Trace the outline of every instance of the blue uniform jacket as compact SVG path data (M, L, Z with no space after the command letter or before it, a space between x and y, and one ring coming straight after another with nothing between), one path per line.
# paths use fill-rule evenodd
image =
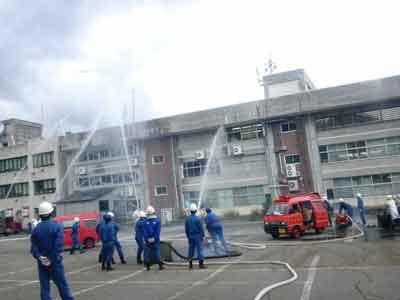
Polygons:
M333 212L333 208L331 204L330 204L328 200L324 200L323 203L324 206L329 214L332 214Z
M357 197L357 206L359 210L364 210L364 202L362 198L361 197Z
M200 217L199 217L195 215L191 215L186 218L185 225L185 232L188 239L203 239L204 237L204 232L202 224Z
M112 223L111 222L109 223L105 223L101 225L100 230L100 238L102 242L103 243L114 242L116 234L114 232L114 227Z
M146 221L146 219L145 218L141 218L136 222L135 229L135 239L141 241L145 240L144 239L144 229Z
M113 222L111 223L113 227L113 231L114 237L113 237L116 242L118 239L117 235L120 229L118 224L117 224Z
M144 232L143 230L145 242L147 242L149 238L154 238L156 243L160 241L160 239L161 223L159 218L156 216L151 216L147 217L144 223Z
M75 239L78 238L79 228L79 223L75 223L72 225L71 232L71 238Z
M215 213L211 212L206 215L205 220L206 225L207 229L211 234L211 232L215 232L221 230L222 230L222 226L220 222L219 218Z
M33 257L37 259L41 256L48 257L52 264L62 261L61 253L63 252L63 237L64 235L62 226L59 224L50 220L46 220L41 222L36 226L32 232L31 237L31 253Z
M344 210L348 216L353 217L353 209L351 205L347 203L340 203L339 206L339 213L340 213Z

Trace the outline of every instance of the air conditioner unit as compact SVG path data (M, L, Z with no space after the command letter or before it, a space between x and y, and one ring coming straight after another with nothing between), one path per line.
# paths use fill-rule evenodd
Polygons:
M288 149L289 148L285 145L282 145L279 149L279 151L287 151Z
M298 180L288 180L288 184L289 192L295 192L299 190L299 185Z
M286 172L287 178L293 178L298 176L296 166L296 164L287 164L286 167Z
M243 153L242 146L240 145L236 145L232 146L232 155L235 156L242 155Z
M136 158L132 158L131 161L131 165L133 166L137 166L138 164L138 159Z
M200 160L205 159L206 155L205 156L205 151L203 150L198 150L200 151L196 151L195 154L195 158L196 160Z
M85 167L79 167L78 171L79 175L86 175L87 173L87 168Z

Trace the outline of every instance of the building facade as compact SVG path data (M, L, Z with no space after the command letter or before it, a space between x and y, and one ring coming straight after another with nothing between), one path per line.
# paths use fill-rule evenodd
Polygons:
M316 89L303 70L266 75L263 81L266 99L258 101L184 114L116 127L99 129L94 132L74 133L53 140L33 139L22 145L7 146L0 149L0 163L9 159L22 159L18 166L27 166L21 173L21 180L14 180L22 184L28 183L29 192L18 198L19 202L25 197L30 208L37 205L35 185L36 181L54 179L57 187L52 200L57 201L57 211L62 214L90 210L102 211L113 210L120 218L129 217L134 210L152 204L165 220L176 218L192 201L221 210L235 210L245 214L270 203L273 198L280 194L316 191L327 195L329 199L343 198L354 203L356 193L362 192L368 206L381 205L385 195L400 193L400 76L322 89ZM54 165L39 167L40 172L35 172L33 155L54 152ZM10 185L18 168L0 173L1 186ZM15 208L14 190L0 202L0 209Z

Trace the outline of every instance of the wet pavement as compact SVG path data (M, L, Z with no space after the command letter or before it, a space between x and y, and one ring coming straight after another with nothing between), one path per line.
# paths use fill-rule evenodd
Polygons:
M368 227L364 238L355 240L316 244L309 244L305 241L292 245L278 245L290 240L273 241L271 237L265 234L261 222L225 222L225 233L227 240L238 242L263 243L268 246L262 250L239 249L244 253L239 257L218 261L255 261L276 260L287 261L299 275L298 279L291 284L272 291L265 299L362 299L400 299L396 292L400 275L400 232L387 232L375 227ZM116 264L114 272L102 272L96 263L98 248L72 256L65 252L64 257L67 276L76 299L94 299L98 300L113 299L170 299L253 299L259 290L268 285L287 279L291 276L285 268L267 264L210 266L205 270L195 269L191 271L186 267L167 266L165 271L159 271L154 267L149 273L135 263L135 244L129 231L121 234L121 239L128 261L127 265ZM36 265L29 253L29 239L19 236L15 238L7 237L0 239L0 299L39 299L39 288ZM182 224L163 228L163 239L168 240L183 252L187 251ZM58 292L53 288L54 299L58 299ZM206 260L209 263L216 260Z

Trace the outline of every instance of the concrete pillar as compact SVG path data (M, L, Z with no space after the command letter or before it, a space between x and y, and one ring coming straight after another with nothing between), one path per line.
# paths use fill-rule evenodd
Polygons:
M280 194L279 181L278 164L277 159L275 153L275 145L273 132L272 128L272 124L265 124L265 131L266 135L265 139L266 145L266 159L267 165L266 163L268 182L269 187L270 186L271 195L272 199Z
M324 193L323 188L321 168L317 138L316 128L314 119L310 116L306 116L304 121L305 123L305 131L307 147L308 156L309 156L310 167L314 191L320 193Z

